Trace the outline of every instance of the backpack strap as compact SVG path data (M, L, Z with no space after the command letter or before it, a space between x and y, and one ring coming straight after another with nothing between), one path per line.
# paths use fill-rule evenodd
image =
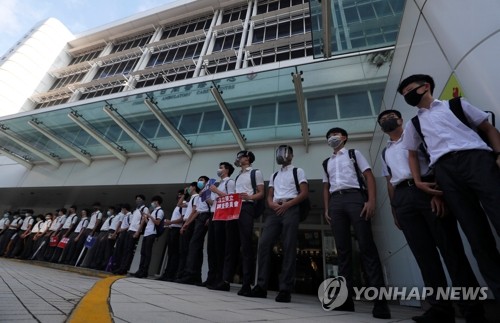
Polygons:
M387 147L385 147L382 151L381 156L382 154L382 158L386 166L388 172L391 177L392 175L392 171L390 167L388 165L386 161L386 153Z
M357 177L360 188L362 191L366 191L368 189L367 188L362 176L361 170L360 170L358 165L356 156L355 151L354 149L349 149L348 151L349 157L353 163Z
M448 101L449 103L450 109L457 118L464 124L470 128L472 128L464 112L461 102L461 97L454 97Z
M293 169L293 175L296 188L298 194L300 194L300 186L298 180L298 173L297 175L298 170L295 166Z
M326 173L328 179L329 179L329 175L327 167L328 163L328 162L330 158L326 158L322 163L323 168L325 173Z
M255 189L257 188L256 181L256 177L255 172L256 174L257 169L252 169L250 173L251 183L253 189L253 193L256 194L257 190Z

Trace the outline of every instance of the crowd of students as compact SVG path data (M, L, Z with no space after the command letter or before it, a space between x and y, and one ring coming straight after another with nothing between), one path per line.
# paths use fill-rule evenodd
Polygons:
M92 210L77 210L76 206L34 216L33 210L12 214L6 213L0 221L0 256L56 262L110 271L116 274L126 274L130 267L139 237L143 235L139 269L133 275L139 278L147 277L154 243L165 227L168 232L167 265L159 280L201 285L214 290L229 291L238 263L241 259L242 283L238 296L267 298L271 249L280 238L283 246L283 257L277 302L290 302L294 286L298 228L301 209L308 196L308 185L304 170L292 165L293 147L282 144L276 151L276 163L282 167L270 176L268 193L264 197L264 179L260 170L251 168L256 156L250 151L239 151L233 164L241 170L234 180L230 178L235 169L230 162L221 162L217 171L220 180L217 184L202 176L177 193L177 204L170 216L164 214L161 196L154 196L147 207L144 195L136 195L135 208L125 203L118 207L110 206L103 212L99 203L95 203ZM401 113L396 110L384 110L378 117L377 122L390 139L382 153L383 174L387 179L387 187L396 226L402 231L421 271L426 286L436 288L447 286L446 274L440 259L441 253L454 286L477 288L478 283L467 259L457 227L457 220L470 244L480 270L494 297L500 300L500 256L488 220L500 236L500 134L488 121L488 115L463 99L441 101L433 98L434 82L430 75L411 75L397 87L407 103L418 108L418 115L403 128ZM326 134L326 139L333 152L323 163L323 201L325 221L331 225L338 254L339 274L345 278L349 294L347 300L335 310L354 311L351 226L358 241L367 286L377 288L385 286L379 254L372 235L371 218L375 215L376 185L369 163L358 150L345 148L348 137L347 130L333 127ZM412 318L418 322L454 322L454 310L449 301L428 297L431 308L422 315ZM242 199L241 210L237 219L226 221L213 221L217 198L236 193ZM467 322L485 322L483 306L478 300L460 300L458 305ZM259 204L264 198L268 207L256 255L252 243L254 217L261 215ZM376 299L372 313L375 318L389 319L391 315L386 299ZM201 277L204 243L207 232L208 276L204 283ZM258 278L253 276L258 258ZM82 250L87 250L87 255L81 258ZM478 135L483 132L486 142Z

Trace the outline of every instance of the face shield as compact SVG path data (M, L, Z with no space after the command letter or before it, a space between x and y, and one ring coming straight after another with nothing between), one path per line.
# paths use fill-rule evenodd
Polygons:
M285 164L288 160L289 155L289 151L288 146L280 146L276 151L276 160L277 164L281 165Z

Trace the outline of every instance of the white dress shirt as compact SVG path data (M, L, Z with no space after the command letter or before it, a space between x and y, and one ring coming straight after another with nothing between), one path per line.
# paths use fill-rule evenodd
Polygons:
M329 177L328 179L326 173L323 174L323 183L330 183L330 187L329 191L330 193L341 190L354 188L359 189L360 188L355 168L352 160L349 158L348 149L343 148L336 153L332 155L328 161L327 168ZM362 154L358 150L354 150L358 166L362 173L368 169L371 169L370 165Z
M293 173L293 168L296 166L290 165L281 168L277 173L276 178L274 178L274 173L270 176L269 187L273 187L274 193L273 200L286 199L292 199L298 196L297 188L295 184ZM304 170L300 168L297 168L297 175L298 183L307 183L307 181Z

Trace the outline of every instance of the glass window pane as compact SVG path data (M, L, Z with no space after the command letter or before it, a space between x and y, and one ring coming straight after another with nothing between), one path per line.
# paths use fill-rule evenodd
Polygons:
M332 120L337 119L337 113L335 100L335 96L326 96L328 97L310 98L307 99L307 103L308 121L311 122L317 121Z
M277 27L276 25L271 25L273 26L269 26L266 28L265 39L266 41L270 40L274 40L276 39Z
M236 125L239 129L244 129L248 127L248 121L250 108L249 107L245 107L243 108L231 109L230 112L233 119ZM229 126L226 121L224 126L224 130L230 130Z
M259 43L263 41L264 33L264 28L259 28L254 30L253 39L253 43Z
M368 98L367 92L358 92L360 93L340 94L338 97L339 101L340 115L341 118L348 118L366 116L371 116L372 114L371 109Z
M278 106L278 123L279 125L300 123L300 118L298 110L297 102L295 101L290 101L286 102L280 102Z
M202 123L200 131L201 133L206 132L212 132L221 131L223 119L224 119L222 112L220 110L218 111L213 111L205 112L204 114Z
M372 99L372 100L374 107L374 111L380 111L380 109L383 97L384 91L385 90L372 90L370 91Z
M149 120L145 120L142 126L140 131L145 137L149 139L154 138L155 135L159 125L159 121L156 119L151 119Z
M276 107L275 104L265 104L261 105L253 106L251 114L250 127L256 127L271 126L275 125L275 111Z
M196 134L198 131L201 118L201 113L195 113L197 114L183 115L179 129L181 133L185 135L190 134Z

